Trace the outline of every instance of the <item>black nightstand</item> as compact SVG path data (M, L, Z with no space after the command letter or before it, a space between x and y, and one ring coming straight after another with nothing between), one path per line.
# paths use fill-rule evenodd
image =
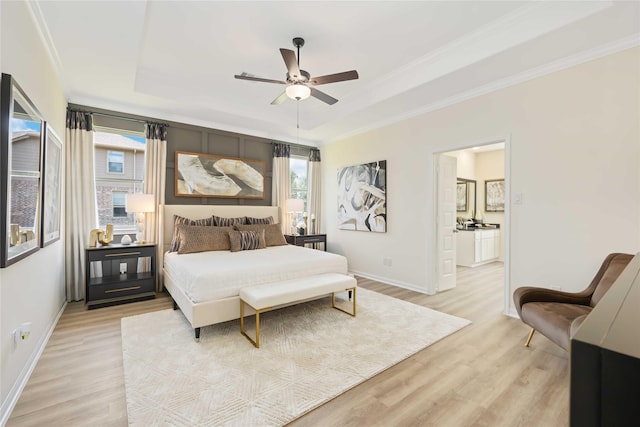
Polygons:
M300 246L304 246L307 244L311 244L314 249L317 249L317 244L322 242L323 246L325 252L327 249L326 234L312 234L308 235L285 235L286 241L290 244Z
M156 250L156 244L133 244L129 245L111 244L111 245L93 248L86 248L85 253L85 269L86 289L85 300L89 309L128 302L150 299L155 298ZM91 262L99 262L102 267L102 277L91 277ZM149 271L138 272L138 262L139 258L149 258Z

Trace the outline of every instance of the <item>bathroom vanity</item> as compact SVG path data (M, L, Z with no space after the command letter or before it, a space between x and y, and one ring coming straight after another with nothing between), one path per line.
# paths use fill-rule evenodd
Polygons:
M469 267L473 267L495 261L499 260L501 247L500 240L500 229L493 224L488 226L467 228L457 230L456 236L457 258L457 265Z

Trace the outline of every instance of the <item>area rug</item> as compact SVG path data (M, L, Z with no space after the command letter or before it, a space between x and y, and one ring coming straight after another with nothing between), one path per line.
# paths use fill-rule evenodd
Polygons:
M291 421L432 344L468 325L469 321L364 289L358 289L356 318L331 308L330 297L266 313L261 316L261 348L257 349L240 333L238 320L202 328L200 344L194 341L192 328L179 310L164 310L122 319L122 339L126 394L129 424L137 426L215 426L279 426Z

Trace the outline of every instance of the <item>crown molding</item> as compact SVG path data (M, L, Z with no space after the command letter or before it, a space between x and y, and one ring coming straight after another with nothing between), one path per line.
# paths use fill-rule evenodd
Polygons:
M66 80L64 74L64 69L59 55L54 43L50 32L40 6L39 1L26 1L25 3L34 23L44 47L47 55L53 67L56 76L62 85L65 93L68 92L68 85L65 84Z
M443 46L380 78L358 91L348 94L349 108L336 109L334 117L345 116L365 109L372 104L381 103L388 99L434 81L439 78L532 40L543 36L568 25L613 6L612 1L596 1L594 2L531 2ZM311 129L320 123L310 123Z
M588 62L620 52L640 45L640 33L632 35L577 54L572 55L550 63L514 75L439 101L377 122L370 126L365 126L329 139L322 144L331 143L383 127L424 114L463 102L498 90L506 88Z

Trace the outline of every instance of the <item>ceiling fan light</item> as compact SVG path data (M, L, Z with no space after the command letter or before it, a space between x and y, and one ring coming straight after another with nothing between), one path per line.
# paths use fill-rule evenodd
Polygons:
M286 91L288 97L295 100L302 100L308 98L310 95L311 91L309 87L302 84L297 83L287 86Z

